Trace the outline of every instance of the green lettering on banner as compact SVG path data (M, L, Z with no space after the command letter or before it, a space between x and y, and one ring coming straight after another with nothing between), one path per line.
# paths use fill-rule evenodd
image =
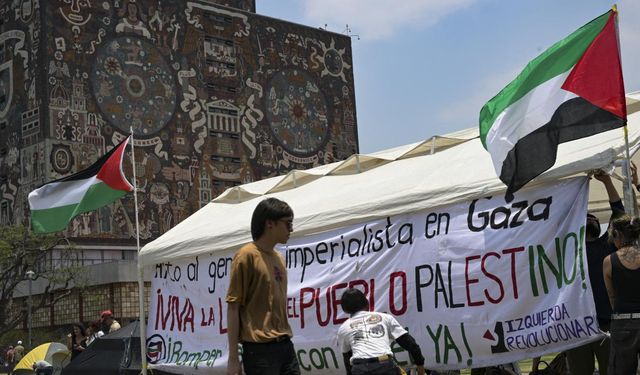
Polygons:
M587 289L586 280L585 281L584 262L584 256L583 251L584 247L585 231L585 226L583 225L580 229L579 239L580 243L579 248L580 271L582 282L582 287L583 289Z
M429 335L433 341L434 342L434 346L435 358L436 363L441 363L440 354L439 341L440 333L441 335L442 326L440 323L435 334L435 336L429 325L426 326Z
M323 361L322 356L319 350L315 348L314 348L309 351L309 356L312 366L317 369L321 369L325 367Z
M297 350L296 354L300 367L306 372L312 372L315 370L328 369L333 368L338 369L339 367L337 358L334 350L330 347L323 347L321 348L313 348L308 351L301 349Z
M546 274L543 263L546 264L556 279L556 283L559 290L562 283L562 277L560 267L559 265L557 267L547 255L545 248L541 245L537 245L538 265L542 284L545 294L548 294L549 290L547 283ZM559 240L556 236L555 241L556 249L556 259L560 264L562 259Z
M306 371L310 371L311 370L311 366L306 366L305 363L307 362L303 361L302 354L307 354L306 350L302 349L301 349L299 350L298 350L296 354L297 354L299 364L302 369Z
M449 364L449 352L453 350L457 359L457 363L462 362L462 356L451 334L449 327L446 325L439 324L435 334L434 333L429 325L425 326L429 335L434 342L435 356L436 363L440 363ZM440 341L441 334L443 340L442 351L443 357L441 362ZM466 343L466 337L464 333L464 326L461 325L463 339ZM471 356L471 352L469 348L469 353Z
M182 347L182 342L180 341L175 341L172 346L173 348L173 352L171 352L171 356L169 361L167 362L172 363L177 363L179 359Z
M577 268L576 265L576 261L578 260L579 250L578 239L576 234L570 231L565 237L563 243L563 264L562 271L564 282L567 285L571 284L575 280ZM569 278L566 274L567 246L567 242L571 239L573 239L574 249L572 269L571 275Z
M560 290L563 285L569 285L576 281L577 267L580 266L580 273L584 289L586 287L584 283L583 247L584 227L581 227L579 236L574 232L570 232L561 237L554 238L555 248L555 257L549 257L545 248L542 244L528 246L529 264L529 273L533 297L540 294L536 273L539 274L540 283L544 294L548 294L550 289L547 280L548 272L555 277L556 287ZM567 274L567 263L572 260L570 267L569 274ZM571 250L574 254L566 254Z
M457 362L460 363L462 359L461 354L455 343L448 327L445 324L444 329L444 363L446 364L450 363L448 359L450 350L454 350L456 354Z
M536 277L535 274L535 260L534 247L529 245L528 249L529 261L529 272L531 284L531 287L533 296L537 297L539 295Z
M473 354L467 339L463 321L460 324L460 328L464 344L469 356L469 358L467 361L467 366L471 366L473 362L472 357L473 359Z

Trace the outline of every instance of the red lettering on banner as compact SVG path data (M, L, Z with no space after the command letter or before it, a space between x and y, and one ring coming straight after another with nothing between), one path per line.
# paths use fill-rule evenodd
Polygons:
M341 283L335 285L331 287L331 294L333 310L333 321L334 325L340 324L347 320L349 317L337 318L338 312L338 306L340 305L340 301L342 293L337 297L336 290L341 289L346 289L349 285L346 283Z
M471 297L470 284L474 284L479 282L479 279L475 278L469 278L469 262L481 258L480 255L475 255L471 256L465 258L465 281L467 301L467 306L479 306L484 304L484 301L471 301Z
M222 334L226 334L227 332L227 327L223 327L222 324L223 320L224 322L223 315L222 302L221 298L218 298L219 310L219 317L220 315L219 322L219 333Z
M205 308L201 308L201 321L200 326L206 327L207 326L211 326L215 324L214 311L213 307L209 307L208 310L208 316L207 318L207 313L205 312Z
M169 331L174 331L183 332L190 328L191 332L194 332L194 308L188 297L181 303L179 296L168 295L165 307L164 297L159 288L157 292L158 301L156 311L156 320L155 329L167 330L167 326L170 321Z
M518 248L513 248L505 249L501 252L504 254L511 254L511 276L512 280L513 290L514 299L518 299L518 292L516 274L516 258L515 260L516 253L524 251L526 249L523 247L516 247Z
M304 328L305 324L304 314L306 308L313 306L313 305L315 301L315 289L311 288L301 288L300 293L300 316L301 328ZM309 293L311 293L311 298L309 302L305 302L304 296Z
M325 294L326 304L326 319L322 319L321 312L320 294L320 290L318 287L315 292L315 296L316 316L318 322L321 327L327 326L329 324L331 317L331 308L332 306L330 288L327 289Z
M389 307L391 313L397 316L405 313L407 309L407 287L406 273L402 271L394 272L390 275ZM400 309L397 309L395 305L395 279L400 277L401 281L401 299L402 303Z
M294 298L287 298L287 317L290 318L295 318L299 317L298 313L296 311L296 299Z
M374 311L374 305L375 283L374 279L370 279L368 284L366 280L354 280L347 283L340 283L327 287L324 292L324 300L321 296L322 293L320 288L312 288L306 287L300 289L299 300L299 308L300 326L302 330L307 323L305 320L305 313L308 318L308 313L306 310L315 306L316 314L316 320L321 327L327 326L330 322L334 325L339 325L346 321L346 316L340 317L337 315L342 313L339 307L342 293L341 289L360 287L368 297L370 304L370 310ZM323 311L327 314L323 317L322 315ZM294 303L296 299L292 299Z
M486 270L486 260L490 255L499 259L502 257L497 253L493 252L488 252L482 257L481 266L482 271L484 275L493 280L497 283L500 289L500 294L498 298L493 299L485 287L484 293L487 300L493 304L499 304L504 297L504 289L502 281L495 275Z

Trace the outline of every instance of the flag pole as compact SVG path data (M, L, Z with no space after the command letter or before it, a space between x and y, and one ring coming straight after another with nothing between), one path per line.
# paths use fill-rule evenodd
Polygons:
M624 168L625 180L623 186L623 192L625 211L632 216L638 216L638 208L635 202L635 195L633 189L631 178L631 160L628 136L628 128L627 121L625 118L623 127L625 146L625 159ZM617 4L612 4L612 10L615 15L616 37L618 38L618 26L617 22L618 18L618 14ZM619 40L618 40L618 51L620 51Z
M625 173L624 190L623 188L624 194L623 195L625 199L625 209L627 213L633 216L638 216L638 208L635 202L635 195L633 189L631 178L631 161L629 144L628 135L628 127L626 121L624 127L625 152L624 175Z
M134 135L133 128L131 125L130 130L130 136L132 167L133 175L134 197L136 232L136 241L138 257L137 266L138 276L137 274L139 295L139 329L140 337L141 359L141 375L147 375L146 343L146 325L144 304L145 300L144 275L144 268L139 261L140 251L139 213L138 212L137 187L135 156L134 143Z

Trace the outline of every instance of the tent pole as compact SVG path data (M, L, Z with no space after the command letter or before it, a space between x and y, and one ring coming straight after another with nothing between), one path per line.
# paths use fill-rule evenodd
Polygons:
M134 192L135 217L136 227L136 240L138 257L137 264L137 273L139 296L139 329L140 337L141 359L141 374L146 375L147 373L146 344L146 327L144 303L145 299L144 278L144 269L139 260L140 252L139 218L137 195L137 185L136 170L134 146L133 128L131 125L130 130L133 178Z

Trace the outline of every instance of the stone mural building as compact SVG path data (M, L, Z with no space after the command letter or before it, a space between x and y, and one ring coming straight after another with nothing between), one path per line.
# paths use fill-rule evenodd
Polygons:
M125 174L131 179L133 167L137 175L141 239L151 240L164 233L231 186L343 159L358 151L351 41L347 36L254 14L255 0L0 0L0 223L5 226L28 222L27 194L44 183L83 170L133 131L136 163L132 165L130 156L125 158ZM75 218L64 234L79 247L78 261L87 264L135 259L134 196L130 195L107 207Z

